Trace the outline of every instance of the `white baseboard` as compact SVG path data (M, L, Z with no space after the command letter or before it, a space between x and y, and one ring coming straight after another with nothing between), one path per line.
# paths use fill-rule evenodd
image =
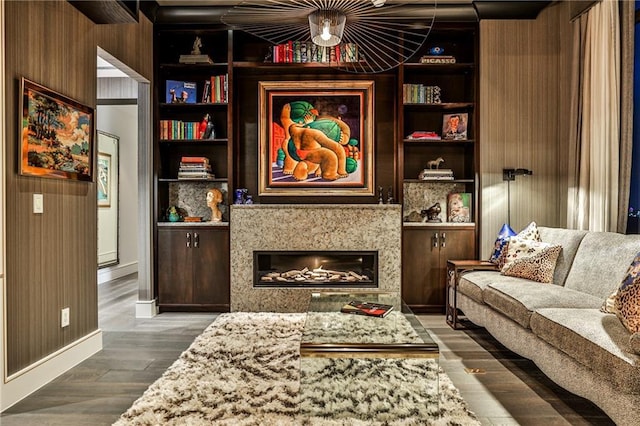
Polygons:
M138 300L136 303L135 318L152 318L156 316L158 312L157 304L155 299L151 300Z
M0 383L0 412L4 411L76 365L102 350L102 331L98 329L92 333L59 350L40 361L8 377Z
M98 270L98 274L97 278L98 284L100 284L138 272L138 261L135 262L131 262L127 264L122 264L116 265Z

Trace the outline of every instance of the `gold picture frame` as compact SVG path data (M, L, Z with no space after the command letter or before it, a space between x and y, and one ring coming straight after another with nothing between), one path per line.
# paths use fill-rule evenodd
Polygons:
M259 167L259 196L374 196L374 81L260 81L259 86Z

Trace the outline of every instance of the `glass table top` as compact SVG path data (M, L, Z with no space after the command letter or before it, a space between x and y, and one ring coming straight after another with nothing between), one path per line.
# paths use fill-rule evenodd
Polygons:
M439 354L438 346L420 323L408 306L403 302L399 294L380 292L360 292L356 293L340 292L316 292L311 296L301 342L300 350L303 357L347 357L352 358L361 357L370 358L374 357L393 358L437 358ZM390 305L394 308L384 317L368 316L341 312L341 308L352 301L358 301Z

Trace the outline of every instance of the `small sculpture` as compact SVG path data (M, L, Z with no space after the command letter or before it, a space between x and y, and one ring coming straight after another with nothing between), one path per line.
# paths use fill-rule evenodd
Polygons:
M167 210L167 216L169 221L172 222L179 222L181 219L181 215L180 215L176 206L170 206Z
M441 217L440 219L439 215L441 212L441 207L440 205L437 201L436 203L427 209L421 211L421 215L423 218L426 217L428 222L434 223L438 223L442 222Z
M211 222L220 222L222 219L222 213L218 206L219 203L222 202L223 198L222 194L220 190L216 188L213 188L208 190L206 198L207 203L208 207L212 210Z
M202 47L202 42L200 37L196 37L194 41L193 46L191 53L193 55L199 55L201 54L200 47Z
M206 113L203 118L203 119L199 124L199 130L201 134L201 139L215 139L215 129L210 114Z
M446 161L441 157L436 158L438 159L432 160L427 162L427 168L430 169L439 169L440 165Z

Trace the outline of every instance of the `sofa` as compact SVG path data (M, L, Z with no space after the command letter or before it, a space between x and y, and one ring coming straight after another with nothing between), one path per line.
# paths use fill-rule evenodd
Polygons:
M519 355L531 360L552 380L569 391L590 400L602 409L618 425L640 425L640 357L635 339L639 335L631 333L614 313L604 313L605 302L618 288L640 250L640 235L626 235L608 232L591 232L538 226L540 240L562 246L556 261L551 283L542 283L523 278L505 275L500 271L471 271L461 275L457 288L457 308L473 323L484 328L506 347Z

